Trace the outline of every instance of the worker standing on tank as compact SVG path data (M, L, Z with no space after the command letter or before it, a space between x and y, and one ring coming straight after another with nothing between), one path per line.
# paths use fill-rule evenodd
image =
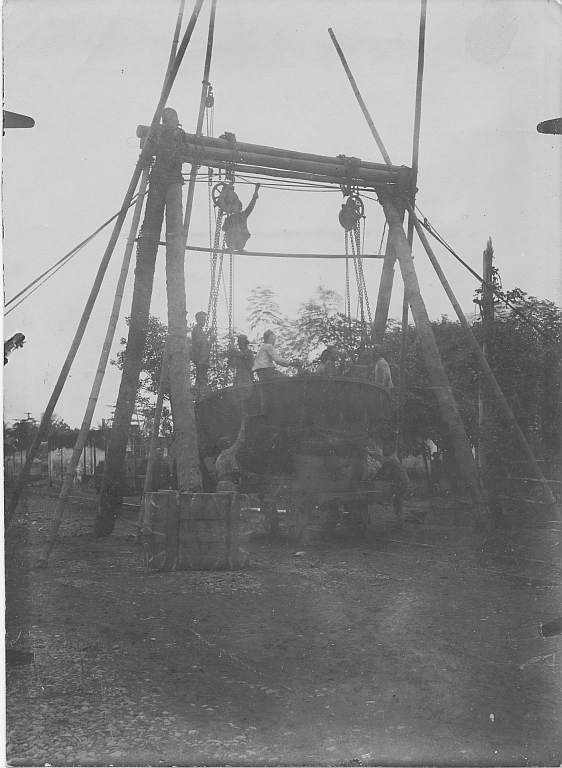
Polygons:
M373 345L373 355L375 362L373 379L373 383L384 388L389 391L393 388L393 384L390 367L387 361L383 356L381 347L378 345Z
M256 183L254 193L250 202L245 210L242 210L242 203L238 199L236 203L236 209L226 217L223 227L227 248L230 251L240 251L244 249L247 242L251 235L247 227L247 220L253 211L258 198L258 192L261 185Z
M197 388L208 386L208 374L210 362L210 346L208 333L205 329L205 325L207 320L207 315L204 311L200 311L195 314L196 323L192 330L191 339L191 359L195 366L196 376L195 384Z
M298 366L298 361L292 361L286 360L280 356L275 347L276 338L273 331L267 330L263 335L263 342L256 356L252 370L256 372L258 377L259 381L266 381L270 380L276 376L283 375L275 368L275 364L283 367Z
M254 355L249 346L249 341L246 335L242 334L237 336L238 349L233 348L229 351L228 358L229 365L234 368L234 386L249 384L252 382L253 372Z
M338 356L335 347L329 346L321 353L316 371L316 375L329 376L329 377L338 375L336 365Z

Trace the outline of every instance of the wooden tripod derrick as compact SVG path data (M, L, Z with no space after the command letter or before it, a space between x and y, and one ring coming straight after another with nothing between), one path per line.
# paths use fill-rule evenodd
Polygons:
M327 156L238 142L232 133L220 138L202 137L201 130L209 80L216 0L212 1L203 86L196 134L185 133L175 125L172 132L161 116L204 0L197 0L179 48L178 43L183 7L182 1L164 85L150 127L140 126L136 131L143 140L143 148L76 334L7 511L7 521L13 516L34 455L41 440L77 350L140 175L154 157L145 217L138 247L130 327L112 433L108 449L100 506L95 528L98 535L110 534L121 503L123 490L121 484L128 431L131 420L145 341L157 250L163 221L166 213L166 267L169 335L166 354L170 378L175 438L182 449L178 457L178 483L180 490L197 490L200 485L197 438L191 394L189 390L184 261L197 169L201 166L273 177L318 182L374 191L383 207L389 232L373 326L375 340L382 339L386 326L395 265L398 260L404 283L403 328L407 323L409 305L419 334L427 367L460 469L471 492L475 514L484 508L480 483L471 449L436 345L412 259L412 238L414 226L476 350L477 345L413 213L417 175L426 0L421 0L420 37L412 167L393 165L366 107L332 30L331 36L372 133L385 159L385 164L366 162L354 157ZM536 479L544 485L548 502L553 499L527 444L486 364L479 360L506 419L512 423L526 455L534 468ZM181 215L181 164L192 164L184 222ZM403 229L404 211L410 212L408 239ZM108 345L115 328L108 329ZM91 416L86 415L83 429Z

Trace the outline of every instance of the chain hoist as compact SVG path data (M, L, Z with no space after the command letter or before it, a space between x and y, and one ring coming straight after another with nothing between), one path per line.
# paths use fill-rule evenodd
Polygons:
M345 312L349 328L351 329L352 318L351 315L351 306L350 283L349 256L349 234L346 229L344 233L345 243L345 252L346 256L345 263L345 285L344 304Z
M349 262L350 244L357 287L358 303L358 310L361 323L363 327L366 321L365 312L370 323L372 323L371 311L361 255L362 251L361 236L361 220L365 221L364 205L359 193L358 188L351 185L342 186L342 191L346 199L342 205L339 214L339 221L344 230L345 238L346 268L346 279L344 303L349 325L351 326L350 268Z

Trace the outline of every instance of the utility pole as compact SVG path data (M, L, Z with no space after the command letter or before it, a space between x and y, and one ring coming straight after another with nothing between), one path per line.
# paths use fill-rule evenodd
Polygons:
M484 357L489 358L491 350L492 333L494 318L493 269L493 247L491 238L489 237L486 248L483 252L483 277L481 295L482 341L482 350ZM489 469L490 451L494 449L490 441L492 436L490 432L492 426L491 422L493 418L493 405L490 401L490 394L482 374L480 372L478 391L478 462L481 473L485 473Z

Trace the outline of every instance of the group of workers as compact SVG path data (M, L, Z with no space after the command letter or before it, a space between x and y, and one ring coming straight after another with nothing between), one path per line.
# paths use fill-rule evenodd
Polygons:
M228 350L228 363L234 372L234 386L252 383L255 374L259 382L267 381L282 375L276 366L284 368L293 367L301 370L303 363L296 359L286 359L277 351L275 333L268 329L263 335L263 340L256 356L251 349L248 337L240 333L237 338L237 347ZM341 360L335 346L329 346L321 353L314 374L325 376L345 376L371 382L390 391L393 387L390 367L379 346L362 342L351 363ZM196 323L192 330L191 341L191 358L195 367L195 388L207 387L210 362L210 348L209 335L205 328L207 317L206 312L200 311L195 315Z

